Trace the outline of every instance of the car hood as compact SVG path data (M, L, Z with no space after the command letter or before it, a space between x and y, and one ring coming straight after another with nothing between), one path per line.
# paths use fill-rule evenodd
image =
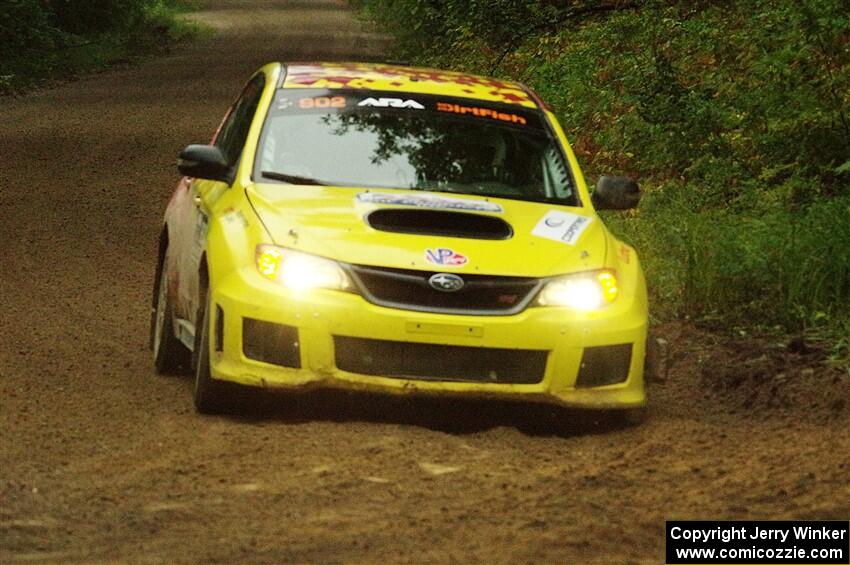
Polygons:
M248 197L275 244L351 264L421 270L512 276L542 277L604 267L606 248L606 230L597 216L589 209L487 197L418 191L273 184L256 184L248 187ZM403 219L418 218L417 211L434 211L492 217L504 220L513 232L504 239L486 239L415 233L396 233L373 228L366 217L376 210L401 210ZM467 216L457 218L463 223L471 219Z

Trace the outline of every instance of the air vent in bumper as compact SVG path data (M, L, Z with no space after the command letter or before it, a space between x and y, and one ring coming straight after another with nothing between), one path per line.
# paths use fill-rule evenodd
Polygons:
M298 329L294 327L247 318L243 318L243 326L242 330L243 338L242 346L244 355L251 359L281 366L295 368L301 368L300 349Z
M334 341L337 368L345 371L367 375L428 380L513 384L532 384L541 382L544 376L548 351L486 348L442 345L367 339L335 336Z
M615 345L584 348L579 374L575 386L579 388L585 388L616 384L625 382L628 377L632 353L632 343Z

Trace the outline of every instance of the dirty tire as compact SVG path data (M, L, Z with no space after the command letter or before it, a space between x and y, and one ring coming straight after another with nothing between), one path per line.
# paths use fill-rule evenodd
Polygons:
M156 299L151 320L151 343L156 371L160 374L178 374L187 364L189 358L188 351L173 333L173 310L171 301L167 291L167 273L164 263L158 270L158 277L156 277L154 290Z
M194 402L197 412L204 414L218 414L226 411L229 407L229 396L233 389L227 384L211 378L210 369L210 338L209 334L210 318L210 303L209 292L205 292L206 298L202 311L198 317L200 323L196 327L196 331L199 331L199 337L196 341L196 353L194 386L193 390Z

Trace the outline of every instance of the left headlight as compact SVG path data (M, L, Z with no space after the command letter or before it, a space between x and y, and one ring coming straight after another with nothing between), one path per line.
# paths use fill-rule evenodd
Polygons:
M596 310L614 302L619 294L618 284L615 272L611 270L598 270L562 276L549 281L543 288L537 300L538 304L544 306L562 306L584 311Z
M350 280L339 264L331 260L281 247L263 244L256 247L256 266L261 275L294 290L306 290L320 288L342 290L348 290L351 286Z

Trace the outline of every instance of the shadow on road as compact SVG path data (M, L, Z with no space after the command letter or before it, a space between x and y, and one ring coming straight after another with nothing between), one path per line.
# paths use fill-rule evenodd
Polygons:
M395 397L369 393L323 390L300 393L273 393L262 391L245 390L235 397L228 417L244 422L273 421L289 424L301 424L315 422L362 422L416 426L455 435L473 434L501 427L513 427L525 435L570 437L618 431L631 425L618 413L570 409L538 403L511 402L499 400L475 400L426 397Z

